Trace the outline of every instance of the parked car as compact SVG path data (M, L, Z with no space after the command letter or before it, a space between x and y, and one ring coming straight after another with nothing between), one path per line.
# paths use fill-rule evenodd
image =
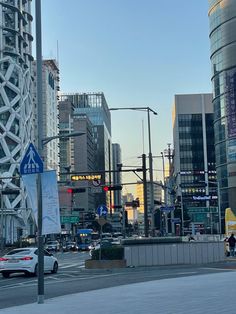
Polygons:
M78 247L77 243L72 241L69 241L65 243L62 247L62 248L64 252L67 251L78 251Z
M38 269L38 248L27 247L25 248L13 249L6 254L2 257L0 257L0 271L4 278L8 278L12 273L24 273L27 275L37 275ZM46 250L44 250L44 272L57 273L58 269L58 263L57 259L50 253Z
M60 245L58 241L56 240L54 241L48 241L45 246L45 249L49 251L54 251L56 252L60 250Z

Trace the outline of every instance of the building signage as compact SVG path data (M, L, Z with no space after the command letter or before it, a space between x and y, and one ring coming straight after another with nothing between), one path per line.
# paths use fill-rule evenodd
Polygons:
M213 200L219 198L215 195L207 195L203 196L192 196L192 199L198 201L202 201Z
M72 175L71 178L72 181L79 181L83 180L92 181L100 180L102 179L102 175L100 174L88 174L86 175Z

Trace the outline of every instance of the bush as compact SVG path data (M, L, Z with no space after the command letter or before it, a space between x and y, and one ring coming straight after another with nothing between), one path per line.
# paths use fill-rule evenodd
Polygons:
M106 260L122 260L124 257L124 248L121 246L114 246L112 247L102 248L101 251L101 259ZM91 259L94 260L99 260L99 254L100 249L95 249L97 250L93 250L92 253Z

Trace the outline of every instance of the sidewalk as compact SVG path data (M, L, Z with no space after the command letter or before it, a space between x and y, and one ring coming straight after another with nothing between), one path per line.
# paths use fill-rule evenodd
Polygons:
M0 310L0 314L23 314L27 313L32 314L52 313L63 314L69 313L98 314L154 314L158 313L163 314L197 314L201 313L208 314L222 314L235 313L236 309L235 289L236 285L236 272L228 272L205 275L185 277L159 280L109 288L74 294L46 300L44 304L38 304L36 303L4 309ZM230 299L227 294L231 295Z

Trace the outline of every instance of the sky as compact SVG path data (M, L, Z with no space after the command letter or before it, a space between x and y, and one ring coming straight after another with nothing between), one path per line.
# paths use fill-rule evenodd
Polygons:
M167 148L167 143L172 143L172 108L175 94L192 94L212 92L211 79L208 4L208 0L68 0L42 0L42 46L44 59L53 58L59 60L60 76L60 91L66 93L80 92L103 92L110 108L119 107L149 107L159 114L150 116L152 151L153 156L160 156L160 152ZM147 123L147 112L126 110L124 111L111 111L112 125L112 143L120 143L122 152L122 163L126 166L141 166L140 156L144 153L149 154ZM154 162L154 179L162 180L162 167L161 158L155 157ZM34 1L31 9L34 11Z

